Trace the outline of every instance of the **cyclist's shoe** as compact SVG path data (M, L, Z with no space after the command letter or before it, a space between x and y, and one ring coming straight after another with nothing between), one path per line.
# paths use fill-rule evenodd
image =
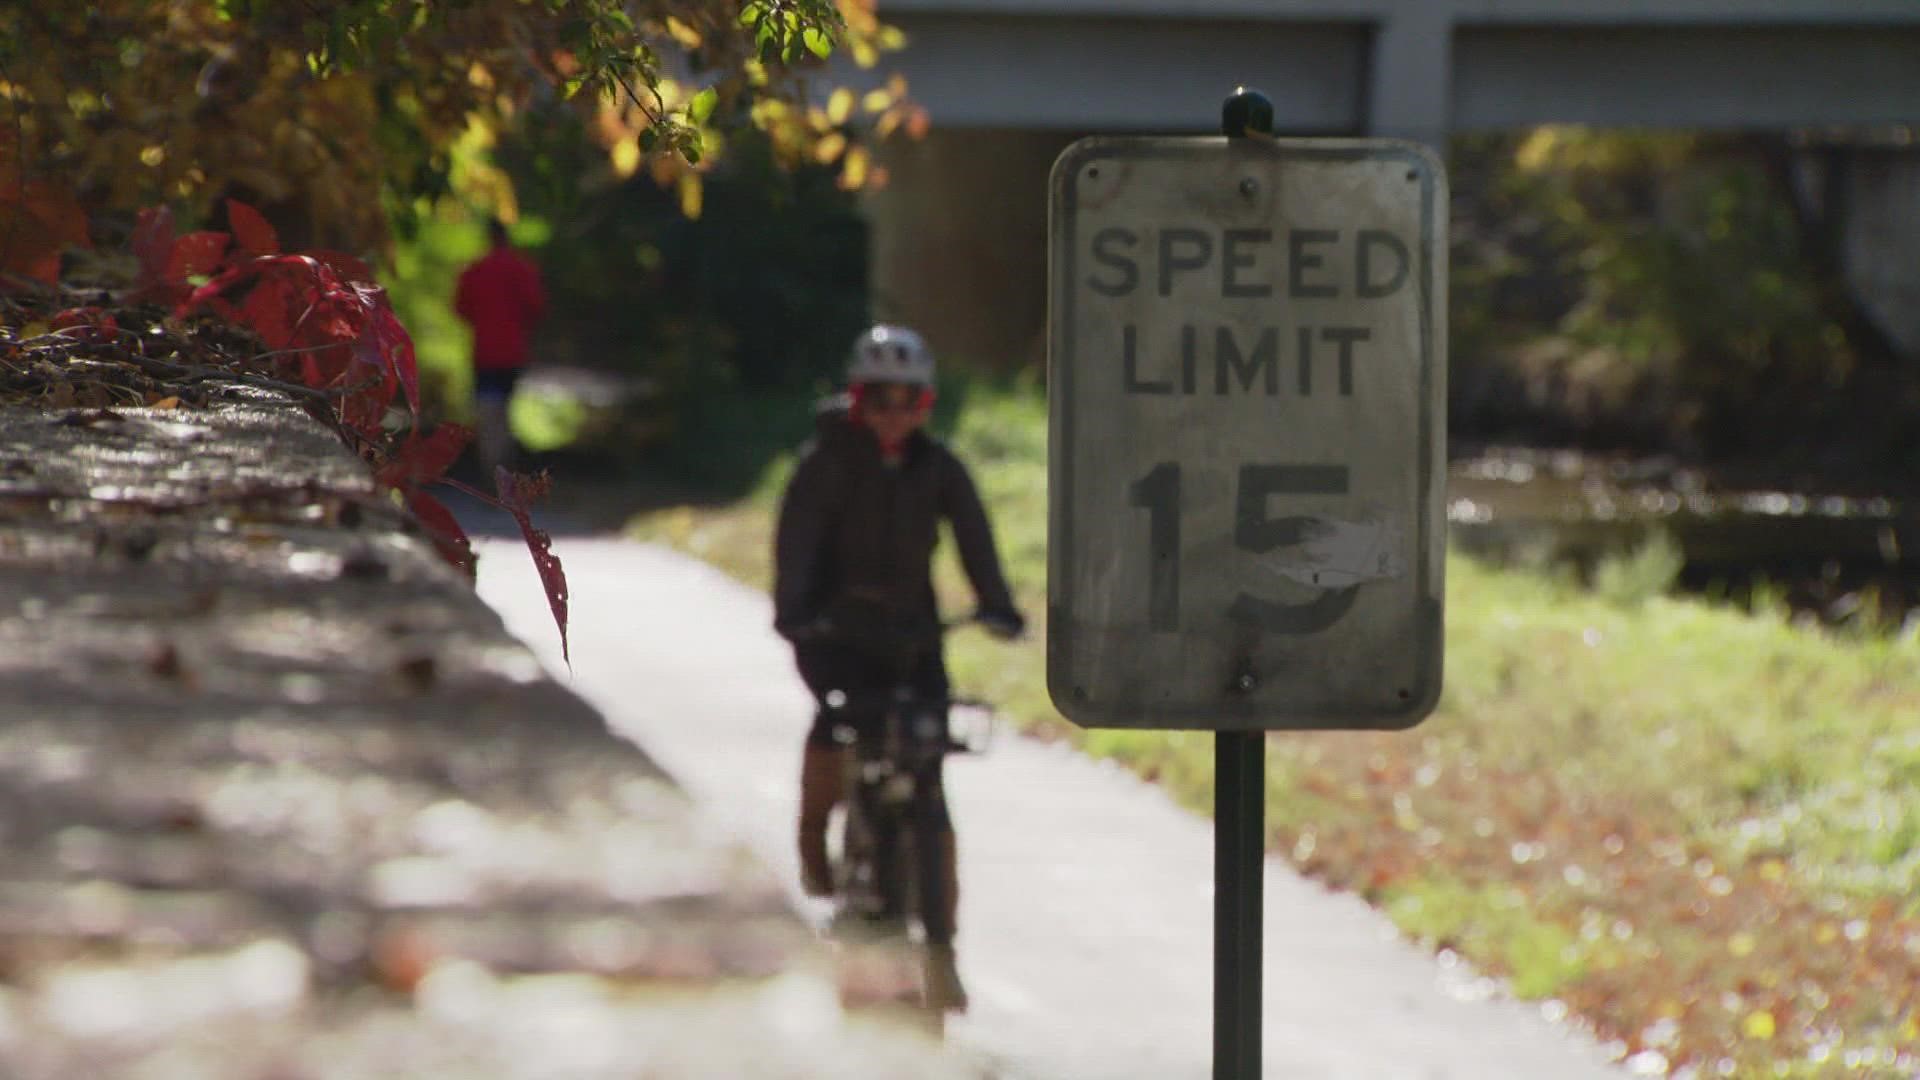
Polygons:
M982 610L976 616L978 620L991 635L1003 641L1012 641L1020 639L1024 635L1026 623L1025 619L1017 610Z
M924 968L926 1006L931 1011L964 1013L969 1005L967 993L959 976L953 945L927 945Z
M833 916L828 925L829 933L838 940L867 945L904 945L909 937L909 926L905 917L857 911L843 905Z

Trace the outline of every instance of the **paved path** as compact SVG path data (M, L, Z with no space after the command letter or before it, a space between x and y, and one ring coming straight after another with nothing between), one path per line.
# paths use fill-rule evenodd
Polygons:
M957 762L948 770L962 853L961 964L975 1007L951 1028L952 1040L1009 1080L1207 1080L1211 1056L1211 826L1144 783L1064 749L1003 737L987 759ZM725 830L733 831L791 879L796 871L790 840L800 743L810 708L783 645L771 632L767 600L702 564L658 548L607 540L561 538L557 545L573 588L572 675L560 663L556 634L523 551L504 541L483 541L480 592L566 682L675 775ZM1399 941L1386 921L1355 898L1328 892L1270 859L1266 875L1265 1077L1576 1080L1620 1076L1589 1042L1543 1021L1537 1008L1491 997L1485 983Z

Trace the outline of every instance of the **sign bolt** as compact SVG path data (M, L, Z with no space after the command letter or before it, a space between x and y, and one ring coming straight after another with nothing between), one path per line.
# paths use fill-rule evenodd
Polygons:
M1251 693L1258 686L1258 680L1248 659L1243 657L1236 663L1236 670L1231 685L1232 690L1241 694Z

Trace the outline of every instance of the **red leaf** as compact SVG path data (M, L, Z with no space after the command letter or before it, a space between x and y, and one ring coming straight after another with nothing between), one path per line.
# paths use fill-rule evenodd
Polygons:
M214 305L237 282L257 276L258 268L252 264L244 263L238 266L230 267L206 283L191 290L176 309L176 317L183 318L201 305ZM232 310L229 306L223 314Z
M104 340L112 337L118 333L117 322L111 314L100 308L91 306L65 309L55 314L49 323L52 330L84 329L85 333L75 336L82 340Z
M70 189L34 180L23 180L4 156L0 156L0 225L0 272L19 272L50 283L59 281L61 250L66 246L90 247L86 215Z
M163 278L169 282L184 281L192 275L211 274L220 267L230 240L227 233L200 231L179 237L172 246Z
M7 261L0 261L0 271L4 271L10 267L19 270L23 276L51 284L59 283L61 270L61 256L57 249L36 254L29 252L7 252Z
M271 350L287 349L293 344L295 324L305 306L295 294L295 287L284 278L263 276L248 293L239 308L239 318L242 324L253 330Z
M417 362L411 337L392 309L385 290L378 285L350 285L365 306L369 317L363 335L363 344L379 356L382 364L404 393L410 412L418 415L418 373Z
M442 423L424 438L410 432L399 453L380 469L378 476L380 482L393 487L417 486L442 477L458 458L472 438L472 429L459 424Z
M419 411L418 368L414 345L404 326L389 307L379 312L376 318L376 330L405 396L410 412L417 416Z
M396 387L394 376L364 336L348 350L348 364L335 381L353 389L341 400L340 411L342 422L376 443L380 438L382 421Z
M427 530L438 552L450 563L462 571L471 579L477 575L477 566L468 537L452 513L434 497L416 489L408 493L408 505Z
M276 232L263 216L248 204L229 198L226 202L229 223L234 240L242 251L256 255L270 255L279 253L279 243Z
M532 524L527 503L545 494L550 483L545 476L529 477L512 473L503 468L496 468L495 479L501 507L513 515L521 530L540 578L560 634L564 659L570 664L567 630L569 592L562 564L552 552L550 535Z
M19 127L17 117L13 123L0 125L0 275L19 273L51 283L59 282L62 248L69 245L89 247L88 219L71 185L36 178L23 161L18 142Z
M365 262L349 254L328 250L316 250L304 253L329 268L340 280L348 282L372 282L376 276Z

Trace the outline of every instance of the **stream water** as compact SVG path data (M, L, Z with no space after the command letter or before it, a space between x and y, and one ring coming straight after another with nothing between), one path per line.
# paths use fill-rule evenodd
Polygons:
M1797 609L1834 623L1869 615L1897 628L1920 609L1920 508L1894 497L1731 486L1667 459L1603 459L1567 452L1496 448L1450 463L1447 499L1451 545L1496 561L1567 566L1586 576L1606 558L1627 553L1662 536L1677 549L1681 561L1676 582L1680 588L1748 603L1759 588L1773 592Z

